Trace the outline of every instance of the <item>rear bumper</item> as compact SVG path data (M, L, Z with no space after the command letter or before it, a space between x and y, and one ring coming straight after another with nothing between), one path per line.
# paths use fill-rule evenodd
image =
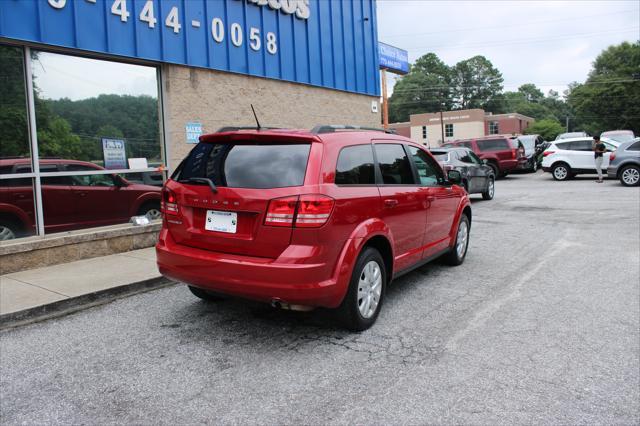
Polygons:
M235 255L204 250L176 244L167 231L163 229L156 247L158 269L165 277L207 290L265 302L276 300L286 303L318 307L334 308L340 304L346 292L348 282L338 277L336 265L325 263L314 263L315 257L307 256L314 251L306 247L296 250L294 245L292 250L287 250L279 259L269 259ZM292 252L298 252L300 257L291 257Z
M507 172L512 171L518 168L519 164L519 160L503 160L499 162L499 167L502 172Z
M607 170L607 176L610 178L614 178L614 179L618 177L617 175L618 167L608 167Z
M551 167L549 167L543 166L542 169L545 172L551 172Z

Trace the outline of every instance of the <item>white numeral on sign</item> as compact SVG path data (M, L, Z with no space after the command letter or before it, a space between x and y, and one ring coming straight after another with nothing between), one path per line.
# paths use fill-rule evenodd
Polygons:
M243 40L243 35L241 26L237 23L233 23L231 26L231 40L234 45L238 47L242 46Z
M213 39L217 42L220 43L224 40L224 25L223 21L219 18L213 18L212 22L212 26L211 30Z
M181 26L179 22L178 9L178 8L174 6L170 11L165 21L165 25L168 27L173 28L173 32L175 33L179 33Z
M259 28L251 27L250 32L250 46L252 50L256 51L260 50L261 46L260 32Z
M66 0L48 0L49 5L57 9L63 9L66 4Z
M154 16L154 5L153 0L148 0L145 4L139 16L140 21L147 22L149 27L150 28L154 28L157 20Z
M277 42L275 33L271 32L267 32L267 39L266 48L268 52L269 53L273 55L277 54Z
M123 22L127 22L127 20L130 14L127 10L127 5L126 0L115 0L113 4L112 3L111 12L112 14L120 16L121 21Z

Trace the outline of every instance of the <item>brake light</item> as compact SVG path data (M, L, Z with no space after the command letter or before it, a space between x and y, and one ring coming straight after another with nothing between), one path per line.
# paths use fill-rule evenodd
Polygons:
M299 206L295 222L295 227L319 227L325 224L329 218L334 205L334 200L328 196L320 195L301 195L299 202Z
M517 151L516 149L512 149L511 152L513 160L514 159L518 158L517 157L516 153Z
M613 151L610 155L610 162L614 160L616 157L615 151L614 153Z
M298 196L292 196L270 200L265 219L265 225L285 227L292 227L298 200Z
M270 201L267 210L264 223L271 226L306 228L319 227L325 224L330 217L334 204L334 200L330 197L317 194L306 195L278 198Z
M543 153L543 157L546 157L550 155L555 153L555 151L544 151Z
M166 214L173 215L177 215L179 212L177 201L177 199L174 192L169 189L165 187L162 191L161 211Z

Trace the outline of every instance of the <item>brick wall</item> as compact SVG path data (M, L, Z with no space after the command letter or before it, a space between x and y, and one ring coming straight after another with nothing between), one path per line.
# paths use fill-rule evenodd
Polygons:
M202 122L204 133L210 133L224 126L254 126L255 122L251 111L250 104L254 105L262 126L310 128L318 124L353 124L380 128L380 113L371 113L371 101L378 101L377 97L355 94L292 83L208 70L172 65L163 65L163 73L165 116L167 120L165 124L169 163L174 168L194 146L186 143L185 126L187 122Z

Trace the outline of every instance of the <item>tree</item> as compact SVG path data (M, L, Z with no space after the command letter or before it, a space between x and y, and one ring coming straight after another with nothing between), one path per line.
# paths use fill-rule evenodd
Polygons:
M453 105L452 95L450 90L451 80L451 69L433 53L428 53L417 60L408 74L396 83L393 94L389 99L389 111L390 121L394 122L407 121L410 114L415 113L433 112L451 109Z
M501 93L503 86L502 84L504 80L501 73L497 70L487 58L478 55L466 60L458 62L453 68L453 72L452 81L453 85L455 106L460 109L483 108Z
M558 134L563 133L566 129L555 119L544 119L535 122L525 130L525 134L538 134L542 136L545 140L554 140Z
M583 125L585 130L595 134L608 130L619 129L632 129L636 134L640 134L640 77L638 73L640 69L640 41L634 43L624 42L615 46L611 46L600 53L593 64L593 68L584 84L572 86L567 94L568 102L575 111L576 120Z
M18 48L7 46L0 46L0 129L0 157L24 156L28 157L30 152L29 143L28 125L24 79L23 64L23 52Z

